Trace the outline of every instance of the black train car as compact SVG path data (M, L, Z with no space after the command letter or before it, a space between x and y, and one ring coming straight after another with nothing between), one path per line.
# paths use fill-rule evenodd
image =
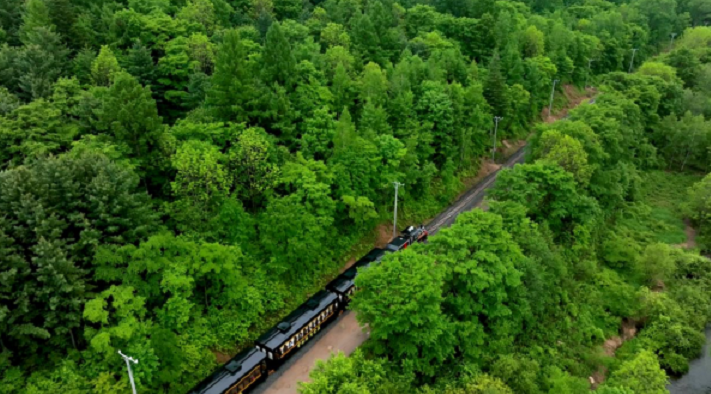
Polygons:
M406 249L409 246L417 242L426 242L428 238L429 234L424 225L417 226L419 227L410 226L401 233L401 235L395 238L386 246L387 250L394 252Z
M281 322L257 339L257 348L266 354L270 368L275 368L295 350L303 345L309 339L323 326L337 316L341 306L337 294L326 290L321 290L290 314Z
M350 301L350 296L355 292L355 278L357 275L357 270L368 267L372 262L380 262L385 255L391 251L376 248L372 250L365 256L356 262L353 266L337 277L333 281L328 284L326 288L334 293L338 294L339 300L342 304L344 310Z
M237 355L215 372L191 390L188 394L240 394L245 392L259 382L265 379L267 375L267 357L255 347L253 347Z

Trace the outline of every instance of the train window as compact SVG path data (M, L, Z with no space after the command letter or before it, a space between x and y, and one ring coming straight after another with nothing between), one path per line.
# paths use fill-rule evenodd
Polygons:
M268 356L269 359L273 359L273 357L272 352L267 352Z

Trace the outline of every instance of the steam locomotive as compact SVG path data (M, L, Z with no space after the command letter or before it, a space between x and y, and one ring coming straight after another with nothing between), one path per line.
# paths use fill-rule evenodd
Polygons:
M395 238L383 249L375 248L360 259L351 267L328 284L324 290L319 291L280 322L257 339L255 346L238 354L191 390L188 394L241 394L254 387L280 366L323 327L335 320L347 307L355 290L355 278L359 270L380 262L386 254L400 251L417 242L425 242L430 235L424 225L407 227L399 236Z

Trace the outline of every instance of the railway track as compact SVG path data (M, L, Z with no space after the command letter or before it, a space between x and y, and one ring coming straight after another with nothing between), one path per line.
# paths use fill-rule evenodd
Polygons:
M517 151L503 163L500 169L490 174L460 197L457 201L427 224L426 226L430 234L436 234L440 229L445 228L453 224L458 214L472 209L482 202L488 189L494 184L499 171L504 168L509 168L518 163L523 163L525 156L526 145Z
M347 311L336 321L319 332L296 354L252 391L252 394L297 394L298 382L307 380L310 371L314 368L316 360L328 358L331 352L341 351L347 354L352 352L368 338L368 334L363 332L358 323L353 312ZM440 229L448 227L455 221L458 214L472 209L482 202L488 189L494 185L498 173L504 168L509 168L524 161L526 145L514 153L502 164L501 168L487 176L462 195L459 199L427 224L428 231L432 234L436 234Z

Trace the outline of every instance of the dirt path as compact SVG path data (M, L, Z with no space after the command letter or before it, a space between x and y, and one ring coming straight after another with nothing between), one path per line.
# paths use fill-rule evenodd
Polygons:
M298 382L309 381L309 374L314 367L317 360L327 360L331 353L342 351L346 354L350 354L368 338L368 334L363 332L358 323L353 312L349 311L307 343L305 347L263 383L254 389L253 394L297 394ZM472 209L480 205L484 198L487 190L494 184L499 170L523 162L525 157L525 142L521 143L517 142L508 146L505 153L511 156L501 165L485 161L482 167L482 172L476 177L472 188L462 194L457 201L431 221L427 226L432 235L440 229L451 225L455 220L458 214ZM392 227L382 226L379 229L378 243L384 245L383 240L387 239L385 243L389 242ZM591 99L586 97L569 97L570 101L576 105ZM552 122L563 117L560 112L543 121ZM561 111L567 114L568 108Z
M696 239L696 230L692 227L689 219L684 219L685 226L685 230L687 241L679 246L681 246L687 249L692 249L697 246Z
M353 312L348 311L335 322L321 332L313 339L298 353L263 383L254 390L252 394L297 394L298 382L309 380L309 374L315 366L317 360L327 360L332 353L342 352L349 355L368 338L368 334L361 329Z
M637 333L636 321L628 319L625 319L622 323L620 330L622 335L609 338L603 343L602 349L605 356L611 357L615 357L616 350L620 347L627 341L635 337ZM589 380L591 384L591 389L594 390L605 380L608 371L606 366L600 366L597 371L590 376Z

